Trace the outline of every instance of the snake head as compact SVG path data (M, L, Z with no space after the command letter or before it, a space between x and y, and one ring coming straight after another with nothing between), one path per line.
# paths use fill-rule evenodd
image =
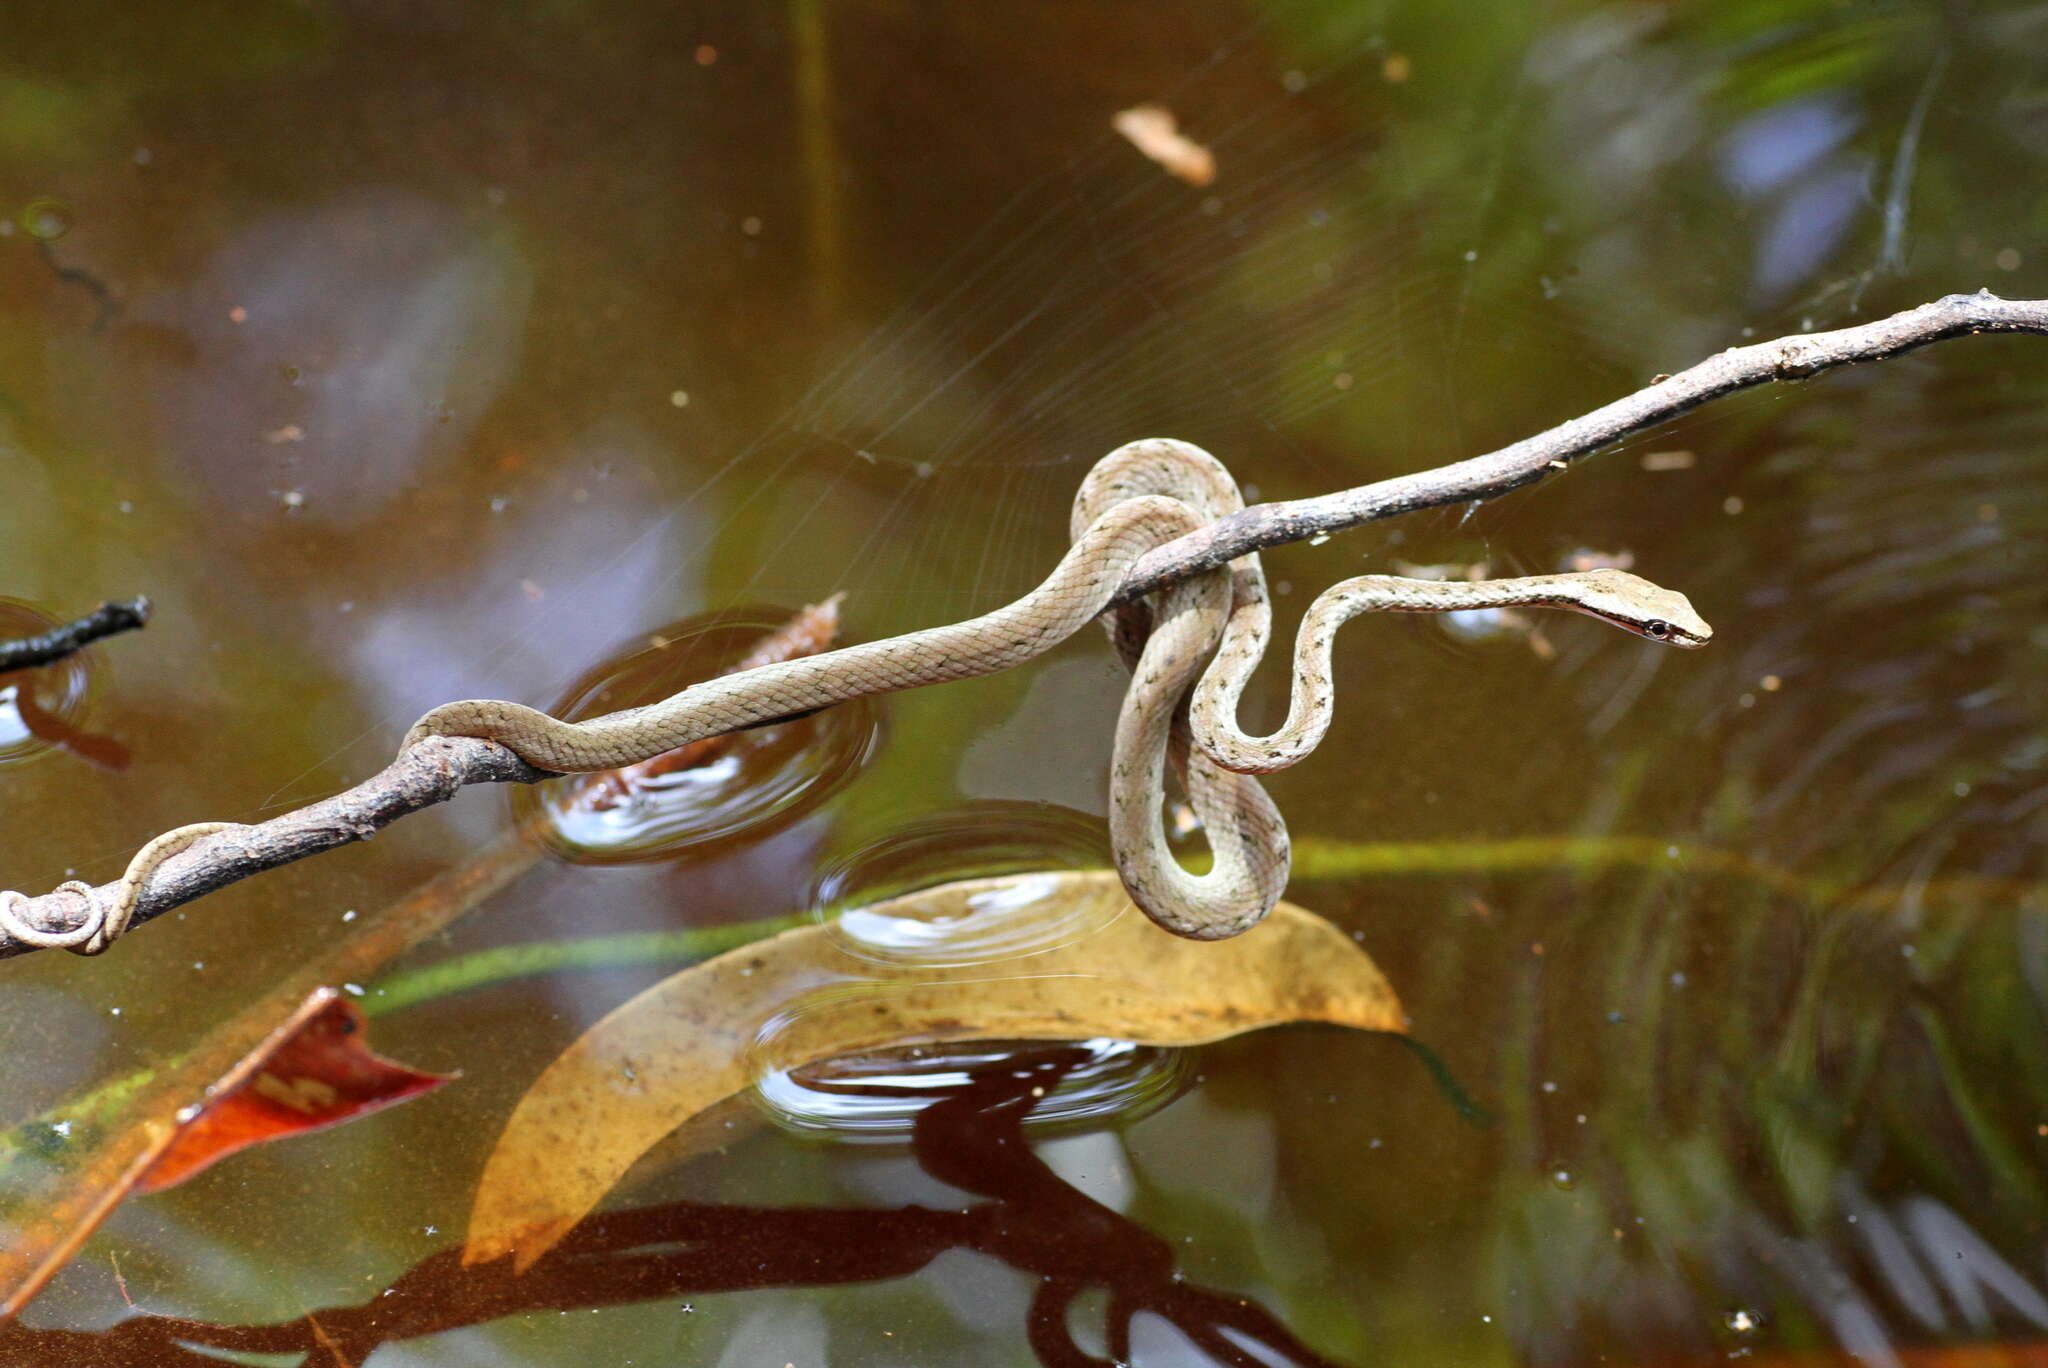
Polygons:
M1644 638L1690 649L1706 645L1712 639L1713 629L1693 608L1686 596L1619 569L1603 569L1567 576L1580 583L1580 591L1570 606Z

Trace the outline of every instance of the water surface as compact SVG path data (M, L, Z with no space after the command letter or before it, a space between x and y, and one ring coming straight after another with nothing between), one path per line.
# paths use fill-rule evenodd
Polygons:
M57 748L0 769L7 887L111 876L144 839L181 822L276 813L372 773L418 711L469 695L547 701L682 617L842 592L848 633L870 639L990 609L1036 581L1063 546L1067 502L1090 460L1129 438L1168 433L1207 445L1262 499L1329 490L1490 450L1739 342L1870 318L1959 289L2044 295L2040 6L1237 4L704 6L589 0L450 9L236 0L201 6L21 6L0 21L0 592L59 618L137 592L159 605L148 630L96 647L76 724L130 748L123 770ZM1335 578L1400 565L1538 572L1611 557L1688 594L1718 631L1710 651L1667 653L1583 621L1361 621L1339 641L1340 717L1323 752L1270 784L1303 847L1290 897L1355 932L1400 989L1425 1047L1301 1026L1197 1051L1171 1104L1045 1142L1041 1157L1120 1219L1130 1263L1255 1303L1330 1362L1562 1364L1850 1354L1889 1364L1941 1345L2048 1338L2048 873L2046 341L1966 338L1895 362L1721 402L1529 492L1271 553L1282 619ZM673 963L516 978L379 1017L379 1048L464 1081L372 1121L253 1152L120 1213L24 1318L41 1330L96 1330L142 1314L259 1325L361 1301L454 1244L487 1145L525 1084L580 1030ZM1119 674L1094 634L1026 670L895 698L867 768L822 805L708 861L537 865L404 969L491 947L805 915L864 852L1012 804L1099 814ZM0 971L7 1121L180 1051L349 925L479 851L513 821L502 795L477 791L359 846L253 880L154 923L100 961L33 955ZM381 1349L376 1362L1025 1363L1038 1272L962 1248L841 1285L582 1298ZM912 1154L754 1126L717 1153L650 1167L619 1203L952 1210L972 1199ZM1110 131L1117 110L1159 101L1217 157L1212 185L1179 183ZM1155 1315L1122 1347L1142 1363L1232 1362ZM1066 1313L1078 1345L1108 1355L1100 1287ZM1018 858L999 822L958 873ZM1051 817L1047 865L1072 863L1065 817Z

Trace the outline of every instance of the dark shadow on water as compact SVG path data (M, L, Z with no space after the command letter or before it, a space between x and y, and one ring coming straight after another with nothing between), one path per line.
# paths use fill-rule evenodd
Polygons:
M817 1287L905 1277L955 1247L987 1254L1039 1279L1024 1328L1035 1356L1047 1368L1101 1368L1130 1359L1132 1321L1146 1311L1167 1320L1218 1364L1238 1368L1279 1364L1334 1368L1254 1301L1183 1281L1168 1242L1063 1181L1033 1153L1024 1136L1024 1120L1088 1052L1065 1046L1030 1050L973 1071L970 1083L921 1112L912 1138L915 1159L930 1177L990 1199L961 1211L911 1205L885 1210L678 1203L594 1215L523 1275L514 1276L509 1259L464 1268L458 1248L435 1254L359 1305L326 1308L280 1324L239 1326L142 1315L96 1333L8 1326L0 1330L0 1361L61 1367L218 1364L222 1360L191 1346L246 1353L305 1354L309 1363L361 1363L383 1345L527 1313L590 1309L699 1294L774 1287ZM1069 1311L1080 1296L1098 1287L1106 1295L1105 1360L1082 1348L1069 1324Z

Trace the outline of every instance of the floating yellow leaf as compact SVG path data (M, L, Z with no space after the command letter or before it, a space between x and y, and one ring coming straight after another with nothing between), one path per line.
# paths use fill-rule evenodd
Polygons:
M855 1051L931 1040L1120 1038L1155 1045L1194 1045L1285 1022L1326 1022L1370 1030L1401 1031L1406 1019L1394 993L1370 958L1342 931L1314 914L1282 902L1258 928L1228 941L1203 943L1170 936L1131 909L1111 871L969 879L865 908L868 914L940 924L968 918L1028 882L1055 881L1058 900L1111 900L1124 911L1087 938L998 962L933 968L856 956L830 926L795 929L684 970L613 1010L552 1063L519 1103L485 1167L463 1257L474 1264L511 1254L522 1269L541 1256L599 1202L643 1154L688 1119L744 1088L764 1061L784 1069Z

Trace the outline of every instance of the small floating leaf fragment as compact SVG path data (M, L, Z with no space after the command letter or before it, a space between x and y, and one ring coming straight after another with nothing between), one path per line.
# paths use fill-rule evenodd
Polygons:
M1112 118L1112 126L1142 154L1185 183L1198 187L1212 184L1216 174L1216 163L1212 150L1180 133L1177 118L1169 109L1157 104L1142 104L1119 112Z
M1132 909L1088 938L1004 962L926 968L856 959L822 926L801 927L693 966L634 997L597 1023L550 1065L517 1106L486 1165L472 1215L463 1259L475 1264L512 1254L521 1270L550 1249L665 1135L745 1087L761 1067L765 1037L772 1067L790 1069L842 1054L935 1040L1116 1038L1151 1045L1197 1045L1284 1022L1325 1022L1378 1031L1405 1030L1402 1006L1375 964L1344 932L1315 914L1283 902L1265 923L1230 941L1200 944L1163 933ZM957 918L963 904L1023 875L961 881L896 899L888 915ZM1060 874L1075 898L1092 899L1117 883L1113 871L1070 871Z

